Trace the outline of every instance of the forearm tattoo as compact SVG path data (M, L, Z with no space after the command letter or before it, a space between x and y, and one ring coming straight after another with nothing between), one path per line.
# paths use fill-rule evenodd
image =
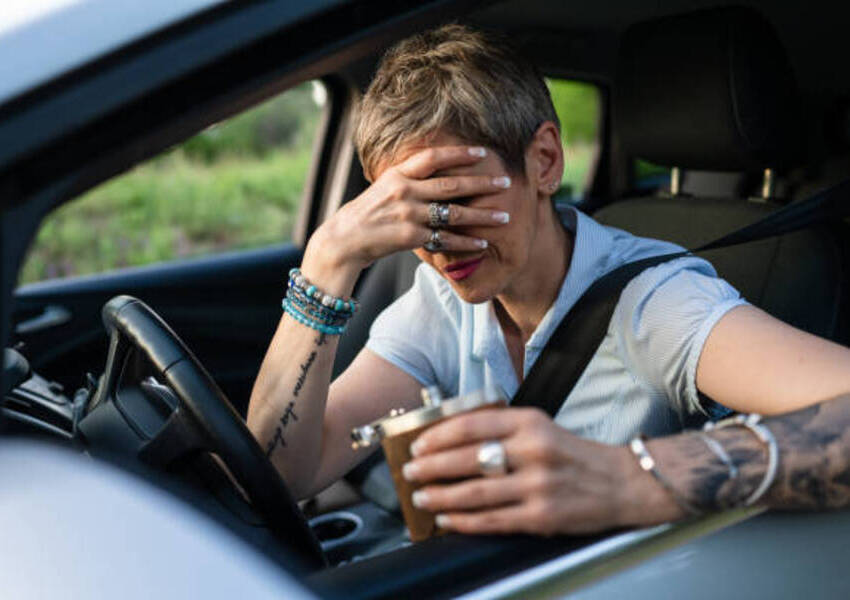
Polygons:
M768 418L763 421L775 436L779 449L779 467L776 479L759 504L782 509L827 509L850 505L850 396L845 396L784 415ZM715 430L707 434L720 442L738 469L738 477L730 477L729 469L708 447L698 434L692 433L656 440L659 466L675 483L678 490L695 504L707 510L717 510L741 505L763 479L767 463L767 451L749 430L739 427Z
M291 421L298 421L298 417L295 411L295 399L289 401L282 415L279 420L274 433L266 448L266 456L270 458L276 449L287 446L284 436L284 431ZM292 392L293 398L297 398L306 381L310 370L317 356L317 351L313 350L308 356L304 363L300 364L300 372ZM315 341L316 347L326 344L326 334L320 333Z

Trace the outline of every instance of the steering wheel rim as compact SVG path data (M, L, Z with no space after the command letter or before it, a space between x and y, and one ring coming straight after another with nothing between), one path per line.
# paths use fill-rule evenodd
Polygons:
M103 380L99 388L94 404L115 392L123 360L133 348L144 353L178 398L178 406L161 430L141 451L167 447L214 452L220 457L259 515L272 531L290 547L307 568L320 568L328 564L316 538L291 495L285 483L239 415L232 407L223 393L195 356L159 315L139 299L124 294L107 301L102 310L103 321L110 338L109 352Z

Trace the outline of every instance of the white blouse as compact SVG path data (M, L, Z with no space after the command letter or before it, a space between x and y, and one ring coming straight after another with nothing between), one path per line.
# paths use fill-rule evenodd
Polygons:
M675 432L703 421L716 406L701 402L695 385L696 367L706 339L714 324L731 308L747 303L733 287L718 277L712 265L699 257L684 257L650 268L633 279L625 288L616 307L605 338L557 414L555 421L577 435L603 442L621 444L640 432L653 436ZM461 300L437 271L424 263L417 268L413 287L379 315L372 326L367 348L420 381L424 386L437 385L446 397L478 390L487 385L497 385L510 399L519 386L491 301L474 305ZM625 263L653 256L682 251L680 245L634 236L622 230L601 225L578 210L569 208L562 214L563 224L576 235L570 266L556 300L525 345L524 377L566 313L596 279Z

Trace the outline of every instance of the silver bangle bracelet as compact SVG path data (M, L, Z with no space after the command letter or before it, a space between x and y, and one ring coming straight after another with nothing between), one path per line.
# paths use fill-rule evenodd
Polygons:
M649 452L644 442L645 436L638 436L629 441L629 447L631 451L636 457L639 465L641 469L651 474L658 483L665 489L680 508L690 515L695 516L703 514L703 511L694 505L678 492L666 478L659 471L656 466L656 462Z
M729 471L729 479L731 480L737 477L738 473L738 469L729 455L718 441L702 432L697 433L712 453L726 466Z
M774 435L764 424L760 423L762 417L758 414L754 413L747 415L740 414L716 423L709 422L705 424L704 431L710 431L723 428L736 426L745 427L755 435L759 441L766 445L768 456L768 464L763 479L754 491L744 502L744 506L751 506L760 500L774 482L778 471L779 456L778 445Z

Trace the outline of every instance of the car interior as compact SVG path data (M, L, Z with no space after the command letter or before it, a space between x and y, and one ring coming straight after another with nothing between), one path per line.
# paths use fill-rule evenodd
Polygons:
M379 452L315 498L296 504L243 423L253 380L278 320L287 271L298 264L305 241L326 215L367 187L351 143L351 115L383 49L412 32L453 20L507 33L547 77L592 83L600 91L599 146L584 190L557 196L556 203L575 206L603 224L695 248L846 179L850 168L850 80L835 65L849 16L824 1L801 7L759 0L727 5L709 1L673 0L645 3L610 0L586 3L507 0L500 2L384 2L332 6L306 18L276 25L260 12L251 18L268 29L217 57L157 84L153 55L159 45L189 35L223 35L212 25L238 27L239 7L221 7L140 42L23 100L46 103L76 85L98 84L99 71L134 67L151 81L148 91L37 152L23 153L0 173L0 184L28 226L4 230L3 290L14 290L13 305L4 307L4 435L39 437L117 465L178 495L289 569L296 568L320 593L349 598L379 598L411 595L454 596L606 538L609 534L564 538L442 536L412 545L407 538L389 471ZM215 123L308 80L321 80L328 94L291 243L17 286L17 271L39 223L60 204ZM764 240L703 253L747 300L792 325L843 344L850 343L847 294L850 230L843 220ZM340 342L333 375L341 373L364 346L374 317L410 287L418 260L407 252L381 259L364 272L354 293L362 305ZM0 108L0 117L32 118L22 101ZM656 178L640 177L638 160L656 165Z

